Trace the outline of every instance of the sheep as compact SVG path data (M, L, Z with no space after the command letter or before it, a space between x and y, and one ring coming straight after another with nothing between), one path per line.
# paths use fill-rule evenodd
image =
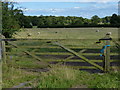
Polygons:
M41 32L37 32L39 36L40 33Z
M27 36L31 36L32 34L31 33L27 33Z
M105 35L111 35L113 33L109 32Z
M99 30L96 30L96 32L99 32Z

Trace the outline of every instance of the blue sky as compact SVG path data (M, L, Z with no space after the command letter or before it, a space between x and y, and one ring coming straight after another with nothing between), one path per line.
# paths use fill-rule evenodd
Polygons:
M100 17L110 16L115 13L117 14L118 12L118 3L117 1L115 2L19 2L18 7L22 7L22 11L23 10L25 15L30 16L28 15L33 16L37 16L42 15L47 16L51 15L56 16L75 16L87 18L91 18L94 15L98 15Z

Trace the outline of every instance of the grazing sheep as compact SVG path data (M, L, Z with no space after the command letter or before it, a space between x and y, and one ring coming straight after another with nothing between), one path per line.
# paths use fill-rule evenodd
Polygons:
M105 35L111 35L113 33L109 32Z
M37 33L40 34L40 32Z
M27 33L28 37L29 36L33 35L31 33Z
M99 32L99 30L96 30L96 32Z

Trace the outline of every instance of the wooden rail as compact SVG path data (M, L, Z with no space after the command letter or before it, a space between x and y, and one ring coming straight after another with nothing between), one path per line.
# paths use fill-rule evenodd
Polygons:
M83 46L84 47L80 46L82 47L78 46L69 46L65 45L68 47L74 49L84 49L82 48L87 49L101 49L101 47L93 47L91 46L92 47L85 46L87 47ZM41 48L41 46L20 46L18 47L25 48ZM42 46L42 48L61 48L57 46L51 46L45 47L47 46ZM14 46L8 45L5 46L8 48L14 48Z
M36 54L36 55L74 55L68 52L33 52L33 54ZM101 53L81 53L81 55L85 55L85 56L100 56ZM119 53L110 53L110 55L119 55ZM11 52L6 52L6 54L11 54ZM13 52L12 54L17 54L16 52ZM19 53L18 53L19 54Z
M58 41L63 40L96 40L98 39L47 39L35 38L2 38L2 41L17 41L24 40L22 41L27 40L45 40L43 41L48 40L50 41L51 40L51 41L60 40ZM113 38L115 39L111 39L115 41L119 39L117 38Z
M53 62L64 62L62 61L67 62L86 62L84 60L74 59L76 60L71 59L66 61L67 60L62 60L60 59L56 60L48 59L50 60L46 60L44 61ZM89 60L92 62L96 62L100 63L104 61L102 60ZM120 60L110 60L110 62L120 62Z

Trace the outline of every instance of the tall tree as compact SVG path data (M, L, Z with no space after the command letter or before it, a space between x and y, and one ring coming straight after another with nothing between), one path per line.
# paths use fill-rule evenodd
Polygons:
M97 25L100 21L100 18L96 15L94 15L91 19L93 25Z
M116 26L120 25L120 22L119 24L120 20L118 15L117 17L117 14L113 14L110 20L111 25Z
M32 28L32 22L30 18L30 16L22 16L21 18L24 28Z
M19 22L15 16L14 7L14 3L12 2L2 2L2 29L3 27L2 34L7 38L11 38L14 32L18 31L20 27L19 24Z
M39 17L35 16L33 16L31 17L31 21L33 25L33 26L37 26L39 21Z

